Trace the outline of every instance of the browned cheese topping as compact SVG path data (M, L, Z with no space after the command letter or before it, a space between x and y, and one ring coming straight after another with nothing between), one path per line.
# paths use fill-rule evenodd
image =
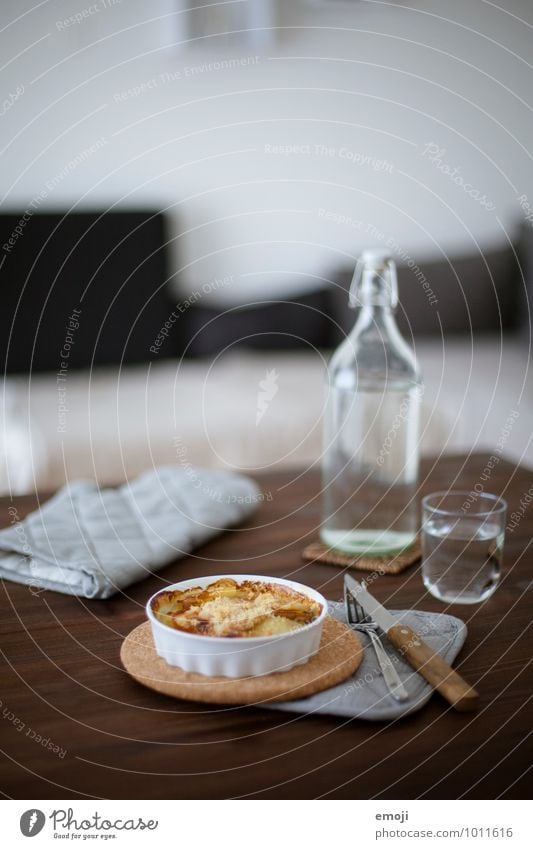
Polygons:
M152 611L160 622L173 628L195 634L220 637L253 637L274 635L292 631L315 620L321 613L322 606L307 596L280 584L255 581L238 582L230 578L223 578L203 588L193 587L182 590L173 590L161 593L152 602Z

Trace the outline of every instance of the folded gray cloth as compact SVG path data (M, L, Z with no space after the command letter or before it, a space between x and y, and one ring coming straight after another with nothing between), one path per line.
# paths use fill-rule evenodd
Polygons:
M383 644L409 693L409 700L399 703L390 694L379 667L375 653L367 636L358 632L365 648L363 661L352 677L332 688L304 699L285 702L260 705L273 709L304 714L327 714L369 720L393 720L418 710L432 697L433 689L396 651L387 639L383 637ZM467 633L466 625L460 620L450 615L410 610L406 611L391 611L402 621L418 632L429 645L451 664L463 646ZM330 603L330 615L346 623L344 604Z
M23 584L91 598L106 598L130 584L141 579L191 551L223 530L240 522L251 512L262 497L255 482L246 477L228 472L164 466L150 471L116 489L100 489L92 481L76 481L64 487L38 510L19 523L14 507L9 510L14 525L0 532L0 576Z

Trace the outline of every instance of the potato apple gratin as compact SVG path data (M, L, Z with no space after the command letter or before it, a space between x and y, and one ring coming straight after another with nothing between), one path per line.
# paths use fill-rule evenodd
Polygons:
M246 580L239 583L231 578L222 578L204 587L190 587L183 590L172 590L158 594L152 604L153 613L161 623L176 629L198 635L217 637L258 637L276 635L295 630L315 620L322 612L322 605L305 595L280 584Z

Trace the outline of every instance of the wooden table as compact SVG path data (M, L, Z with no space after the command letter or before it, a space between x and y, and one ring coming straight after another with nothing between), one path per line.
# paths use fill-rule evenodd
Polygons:
M334 600L341 597L342 571L332 566L302 564L301 549L315 537L320 515L317 473L309 472L302 476L276 473L257 476L268 497L245 528L227 533L198 552L108 601L89 601L3 582L1 597L1 644L3 656L0 719L1 748L0 789L13 798L317 798L527 798L530 793L531 734L533 570L532 566L533 502L506 541L504 579L496 594L481 606L451 606L447 610L468 622L469 636L456 665L482 695L478 715L457 714L436 695L422 711L396 723L372 723L328 717L304 717L251 708L213 708L172 700L143 688L128 677L118 661L122 638L144 619L143 602L166 581L231 570L302 579ZM487 457L473 455L468 459L454 456L423 464L423 491L446 487L471 489L481 478ZM382 577L373 583L373 593L391 606L443 611L444 607L425 593L417 566L397 578ZM533 473L502 460L494 468L484 488L506 497L512 513L533 482ZM3 525L10 523L9 507L15 507L21 517L36 506L36 497L1 500L0 517Z

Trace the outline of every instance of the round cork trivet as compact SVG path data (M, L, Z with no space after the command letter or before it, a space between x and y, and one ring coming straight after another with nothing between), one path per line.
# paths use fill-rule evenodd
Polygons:
M319 562L341 567L364 571L395 575L399 574L418 561L422 555L420 542L418 538L410 547L395 555L373 556L356 556L333 549L318 541L313 542L304 549L302 556L306 562Z
M331 617L327 617L324 622L319 652L306 663L295 667L290 670L257 677L231 678L220 676L206 676L196 673L190 673L168 664L156 654L150 623L146 622L134 629L125 639L121 647L120 658L126 670L135 680L149 688L175 698L215 704L253 704L269 701L283 701L305 697L334 686L349 677L360 665L364 651L361 641L351 629Z

